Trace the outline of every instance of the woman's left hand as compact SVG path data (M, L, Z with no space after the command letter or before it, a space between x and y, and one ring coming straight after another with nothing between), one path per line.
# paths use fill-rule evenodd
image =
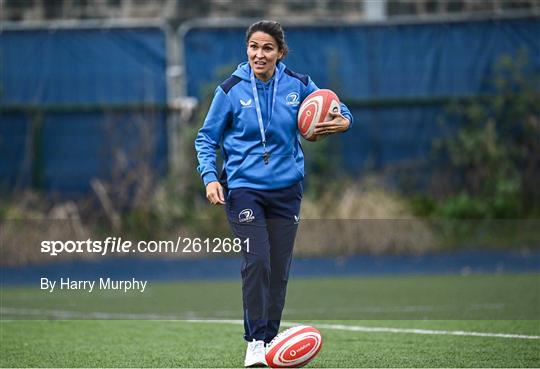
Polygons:
M329 114L333 116L332 120L315 124L314 133L318 135L328 135L346 131L350 125L350 121L346 118L339 112L335 113L331 112Z

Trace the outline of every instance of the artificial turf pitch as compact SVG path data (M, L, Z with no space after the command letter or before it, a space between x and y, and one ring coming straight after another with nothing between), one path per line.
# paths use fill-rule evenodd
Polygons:
M489 274L462 276L403 276L358 278L292 279L284 320L311 324L320 329L324 340L322 351L308 367L540 367L539 273L523 274ZM241 338L242 328L240 322L234 322L240 312L238 281L206 281L200 282L155 283L144 294L92 293L49 294L34 287L3 287L1 293L2 319L0 323L0 367L242 367L245 346ZM519 338L515 337L470 336L470 332L513 334L527 336ZM97 317L109 319L91 320L65 320ZM215 318L223 321L196 320L195 318ZM162 317L169 320L143 320L144 316L155 319ZM373 329L386 327L398 330ZM458 330L467 334L455 335Z

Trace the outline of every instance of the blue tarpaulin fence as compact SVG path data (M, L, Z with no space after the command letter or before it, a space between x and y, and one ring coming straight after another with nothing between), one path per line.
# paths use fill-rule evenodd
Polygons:
M123 151L129 160L139 160L140 147L153 147L145 159L159 172L163 173L167 165L166 114L163 110L167 100L166 79L166 39L164 31L159 27L137 28L38 29L3 30L0 36L0 185L7 188L34 186L50 192L71 193L83 193L88 191L91 178L110 178L115 165L113 153Z
M537 17L522 19L463 21L411 24L306 27L308 26L285 26L287 41L291 50L284 61L289 67L301 73L310 75L319 87L334 88L346 100L370 100L384 98L421 98L470 96L489 91L487 83L497 60L501 55L515 56L521 48L528 51L531 65L537 72L540 67L540 21ZM184 46L188 94L200 97L206 84L214 85L238 64L246 60L245 39L245 27L227 28L197 26L185 31Z
M332 88L352 109L356 122L351 132L339 137L343 161L348 171L357 175L367 168L380 169L393 165L425 158L431 152L433 139L441 135L440 117L450 98L466 98L492 92L492 80L494 69L501 56L515 57L520 52L526 53L529 63L526 73L540 73L540 19L536 17L516 19L470 20L408 24L368 24L353 26L285 26L286 38L291 51L284 61L294 71L310 75L320 88ZM245 26L229 27L215 27L199 25L183 31L188 94L199 97L226 77L241 62L245 60Z
M110 177L115 167L114 152L123 149L132 160L139 144L150 145L148 161L161 174L167 168L167 35L161 27L108 27L77 29L4 29L0 34L0 189L34 186L50 192L87 192L91 178ZM284 62L292 69L311 76L320 88L332 88L352 109L357 123L350 132L331 139L339 141L344 165L347 172L358 175L368 168L380 169L421 160L431 153L433 139L441 135L439 120L448 99L468 97L491 93L490 81L499 58L504 55L512 57L525 51L529 63L525 74L540 73L540 19L532 16L519 18L394 24L372 24L337 26L286 25L286 36L291 50ZM183 57L187 95L202 98L233 71L237 64L245 60L244 32L247 25L214 27L200 23L189 28L183 26L178 34Z

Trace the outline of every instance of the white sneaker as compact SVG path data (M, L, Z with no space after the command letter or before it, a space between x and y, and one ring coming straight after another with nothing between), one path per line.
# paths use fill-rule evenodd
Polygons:
M266 367L267 363L265 357L265 345L264 341L260 340L261 341L252 340L254 341L248 343L246 353L244 365L246 367Z

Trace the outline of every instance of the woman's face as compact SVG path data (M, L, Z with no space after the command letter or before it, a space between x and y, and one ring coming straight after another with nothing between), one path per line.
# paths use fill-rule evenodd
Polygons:
M273 75L277 62L283 55L283 51L279 50L277 43L274 38L270 35L261 31L257 31L252 34L248 41L247 50L248 61L256 77L261 80L268 81Z

